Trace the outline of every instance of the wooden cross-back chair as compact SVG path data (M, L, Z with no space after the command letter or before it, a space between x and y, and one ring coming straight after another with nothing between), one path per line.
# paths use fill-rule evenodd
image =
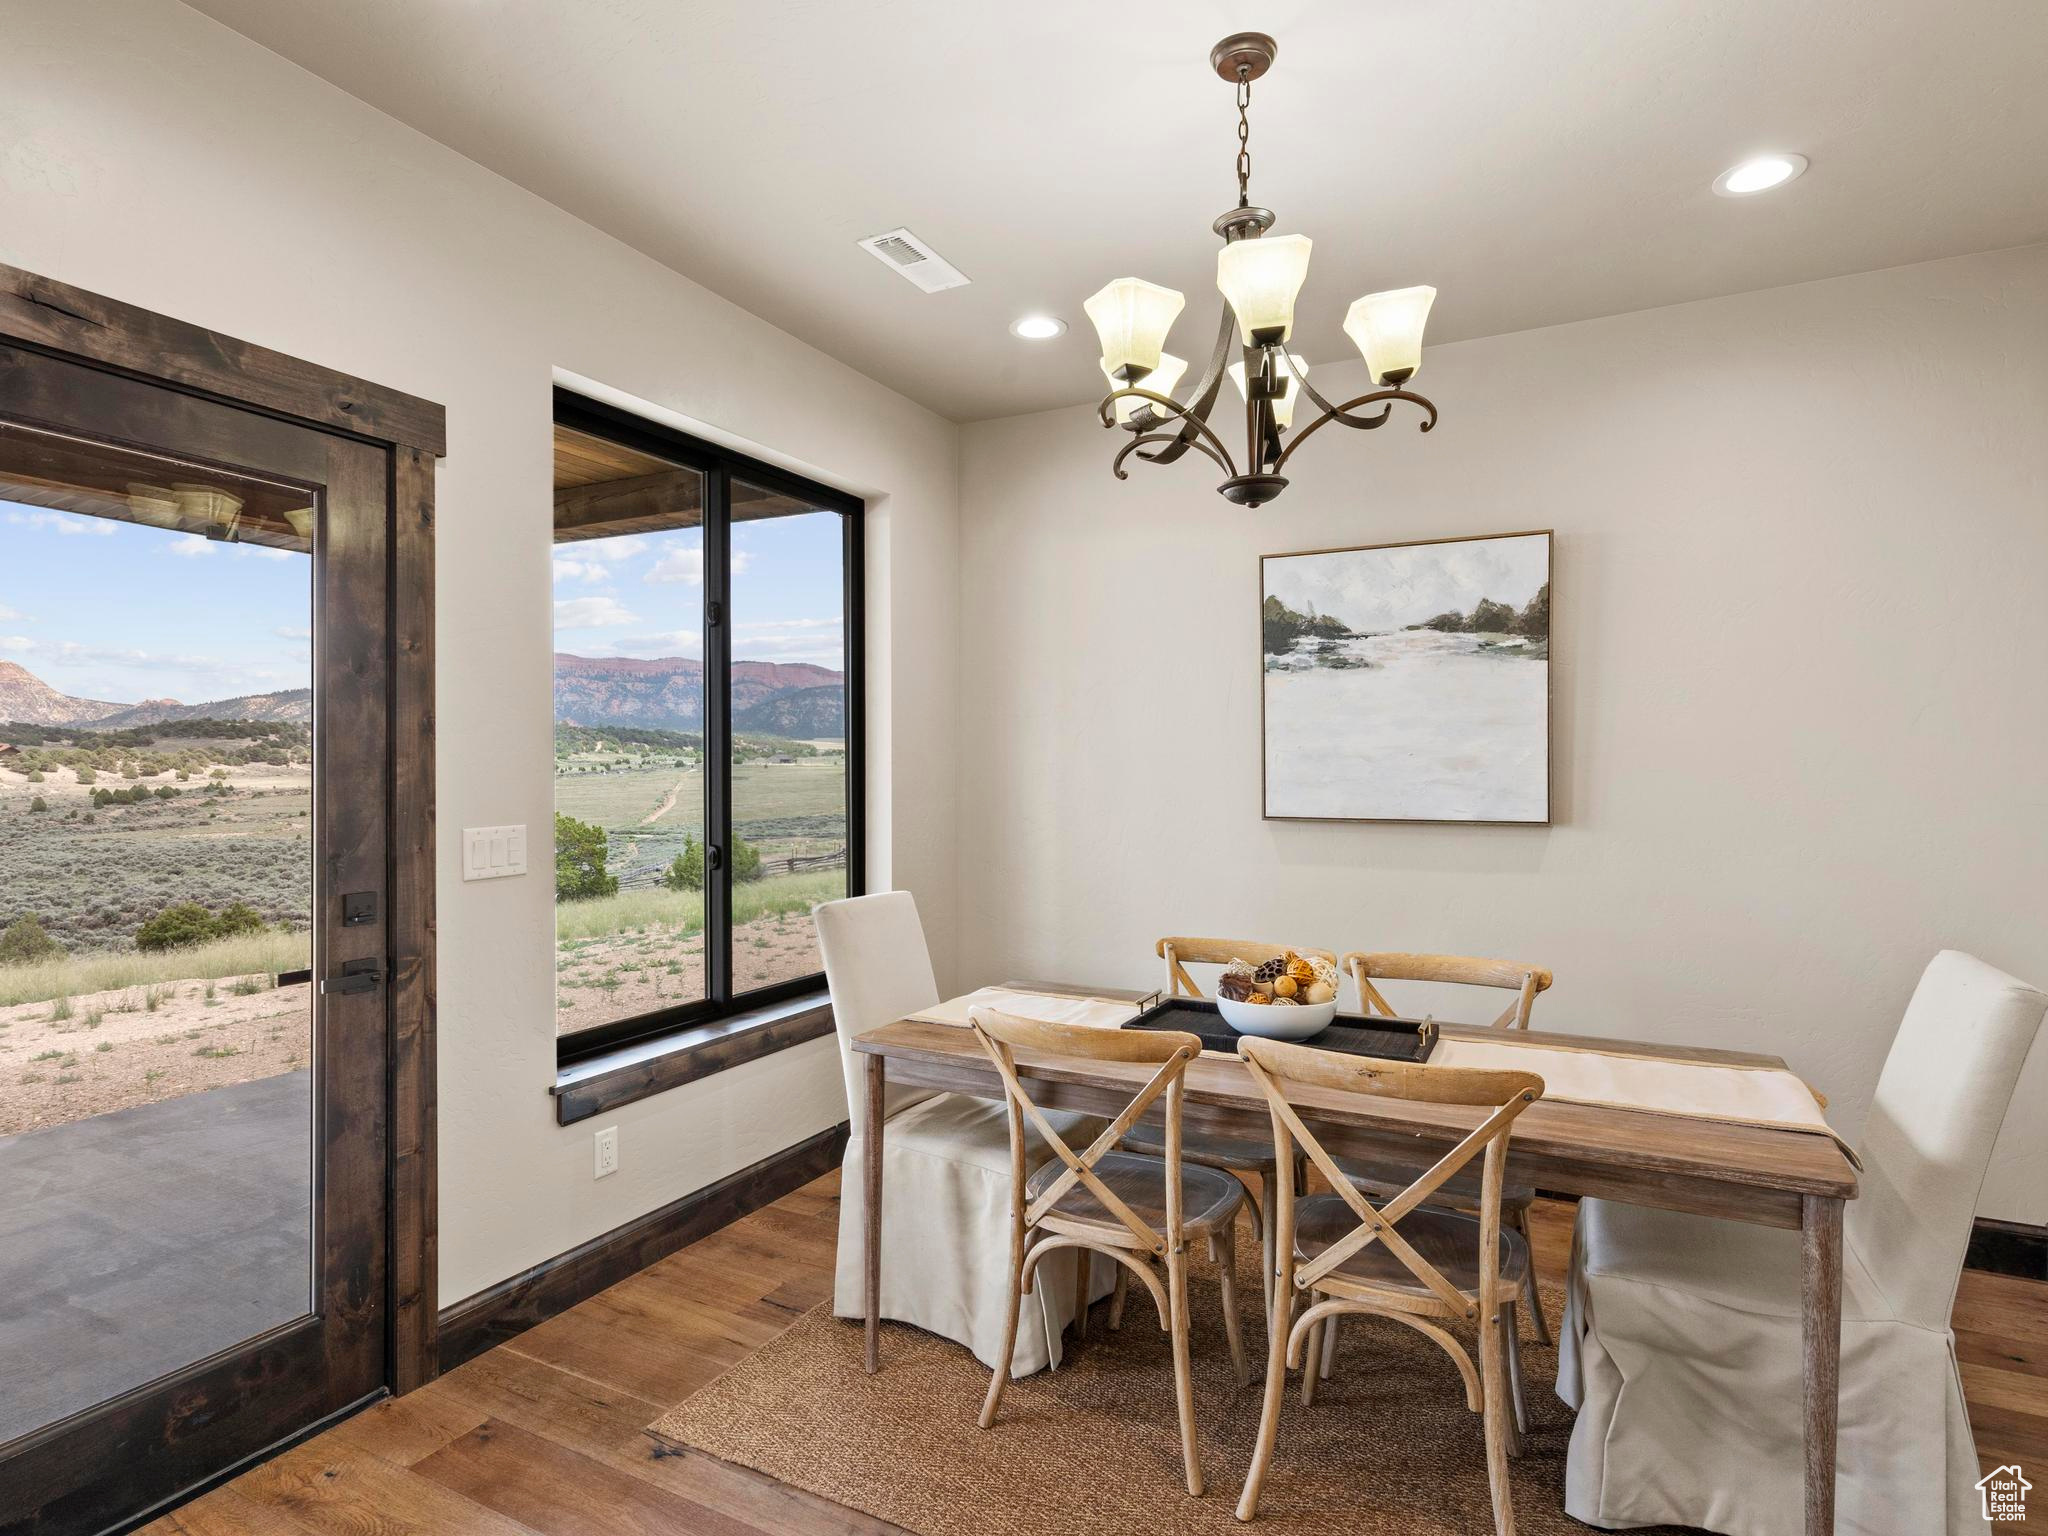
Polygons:
M1271 1307L1274 1254L1272 1227L1264 1209L1265 1199L1251 1188L1255 1179L1262 1192L1271 1188L1273 1176L1271 1147L1263 1142L1197 1130L1184 1137L1182 1155L1186 1162L1227 1171L1245 1188L1247 1204L1259 1229L1263 1254L1262 1283L1265 1305ZM1154 951L1167 965L1168 996L1206 998L1197 981L1184 969L1187 964L1226 964L1237 959L1254 966L1285 956L1289 947L1262 941L1172 936L1158 939ZM1135 1127L1125 1144L1133 1150L1157 1154L1163 1151L1163 1138L1156 1122ZM1295 947L1294 952L1306 959L1321 959L1336 966L1336 953L1324 949Z
M1414 981L1498 988L1517 994L1490 1027L1506 1030L1528 1030L1535 996L1549 989L1554 978L1548 969L1518 962L1450 955L1351 951L1343 956L1342 971L1353 978L1365 1013L1398 1016L1374 981ZM1412 1180L1414 1170L1397 1166L1365 1168L1346 1163L1346 1172L1354 1186L1375 1199L1393 1194ZM1504 1187L1501 1209L1505 1223L1528 1237L1528 1212L1537 1197L1533 1185L1512 1182ZM1552 1332L1535 1285L1532 1269L1523 1299L1540 1343L1552 1343ZM1435 1203L1469 1211L1475 1208L1477 1186L1468 1176L1440 1191ZM1338 1333L1333 1326L1325 1334L1326 1353L1333 1357Z
M1002 1079L1008 1111L1012 1159L1011 1256L1005 1341L978 1422L985 1429L993 1423L1005 1387L1022 1297L1042 1259L1064 1247L1078 1250L1079 1316L1085 1316L1091 1254L1102 1253L1145 1286L1171 1339L1176 1399L1188 1492L1199 1497L1204 1487L1193 1410L1187 1289L1188 1242L1206 1239L1218 1268L1226 1333L1240 1386L1249 1381L1235 1292L1235 1223L1245 1195L1237 1181L1214 1169L1183 1166L1181 1158L1183 1077L1202 1047L1196 1035L1161 1031L1132 1032L1024 1019L977 1007L969 1014L972 1030ZM1016 1068L1015 1050L1145 1065L1157 1068L1125 1109L1083 1150L1076 1152L1031 1097ZM1164 1100L1165 1157L1138 1156L1116 1150L1118 1142L1154 1103ZM1054 1154L1032 1174L1026 1139L1027 1119ZM1122 1287L1112 1308L1112 1327L1120 1322Z
M1369 1014L1399 1016L1373 983L1377 980L1420 981L1497 988L1515 991L1516 997L1491 1024L1495 1028L1528 1029L1535 996L1552 986L1552 973L1544 968L1516 962L1450 955L1351 951L1343 957L1341 969L1356 981L1362 1008Z
M1521 1451L1520 1371L1515 1339L1516 1296L1531 1262L1526 1239L1501 1225L1499 1204L1512 1122L1544 1092L1542 1078L1525 1072L1435 1067L1350 1057L1290 1043L1243 1037L1237 1051L1268 1103L1280 1177L1272 1203L1280 1248L1279 1299L1271 1314L1267 1379L1258 1439L1237 1513L1242 1521L1254 1518L1273 1450L1287 1367L1303 1364L1303 1402L1312 1403L1320 1332L1328 1320L1353 1313L1389 1319L1424 1334L1450 1355L1463 1379L1468 1408L1484 1417L1487 1466L1498 1536L1514 1536L1506 1460ZM1476 1127L1396 1196L1377 1207L1354 1187L1300 1116L1288 1090L1295 1087L1490 1110ZM1427 1205L1430 1196L1476 1158L1484 1158L1477 1215ZM1300 1198L1292 1174L1296 1147L1324 1174L1335 1193ZM1470 1323L1477 1332L1479 1367L1446 1325ZM1297 1296L1307 1305L1294 1316Z

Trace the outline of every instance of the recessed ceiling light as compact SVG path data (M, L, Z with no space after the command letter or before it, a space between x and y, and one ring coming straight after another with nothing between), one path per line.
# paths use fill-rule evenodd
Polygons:
M1796 154L1773 153L1750 158L1732 167L1717 177L1713 184L1713 192L1724 197L1742 197L1773 189L1795 179L1807 169L1809 163L1806 157Z
M1043 315L1028 315L1013 322L1009 328L1014 336L1028 340L1045 340L1061 336L1067 329L1065 322L1055 317Z

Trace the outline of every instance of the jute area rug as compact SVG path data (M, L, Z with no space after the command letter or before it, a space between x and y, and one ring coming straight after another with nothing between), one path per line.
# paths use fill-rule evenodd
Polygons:
M1230 1371L1214 1274L1198 1264L1191 1281L1195 1394L1207 1492L1198 1500L1185 1494L1172 1392L1169 1342L1142 1290L1133 1284L1121 1330L1108 1331L1106 1302L1096 1304L1086 1340L1072 1338L1062 1368L1010 1384L992 1429L975 1424L989 1374L964 1348L907 1326L884 1324L880 1373L862 1371L862 1329L821 1307L651 1426L653 1432L926 1536L1065 1536L1085 1530L1243 1534L1234 1516L1259 1421L1263 1357L1255 1241L1243 1242L1238 1286L1254 1380L1240 1389ZM1467 1412L1456 1367L1432 1342L1392 1322L1353 1317L1344 1324L1335 1372L1305 1410L1292 1377L1255 1529L1283 1536L1353 1532L1383 1536L1471 1536L1494 1531L1480 1417ZM1573 1416L1554 1395L1556 1349L1535 1346L1524 1319L1522 1351L1530 1432L1512 1474L1516 1527L1524 1536L1581 1535L1590 1529L1562 1513L1564 1458ZM1561 1294L1544 1296L1554 1326L1561 1312Z

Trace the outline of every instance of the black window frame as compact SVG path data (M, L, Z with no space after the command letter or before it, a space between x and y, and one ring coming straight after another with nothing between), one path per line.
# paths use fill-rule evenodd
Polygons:
M864 562L865 502L856 496L558 386L553 399L553 423L662 458L704 474L703 556L704 758L706 844L718 850L714 880L708 855L705 900L706 996L701 1000L556 1037L558 1065L564 1066L767 1007L822 989L822 970L733 996L732 986L731 883L731 757L730 490L737 479L842 515L842 613L846 688L847 896L863 894L866 886L865 803Z

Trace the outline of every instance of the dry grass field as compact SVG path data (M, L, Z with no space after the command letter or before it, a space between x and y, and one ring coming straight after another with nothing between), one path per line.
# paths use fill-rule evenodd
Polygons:
M50 1125L305 1066L309 1049L310 1001L306 988L275 989L276 974L308 965L311 892L311 780L306 765L228 765L216 791L202 775L180 782L169 774L131 780L103 770L84 784L73 767L48 767L36 783L18 771L0 771L0 930L20 916L34 916L64 952L34 964L0 965L0 1134ZM164 908L190 900L216 911L238 901L253 906L265 923L263 931L184 948L145 953L134 946L135 931ZM138 787L153 791L141 804L94 805L94 790ZM159 799L153 790L167 785L179 794Z
M699 1000L705 995L702 894L667 889L660 876L703 826L703 773L693 753L620 747L559 753L556 766L556 811L605 830L608 872L622 883L617 896L561 903L557 909L557 1028L567 1033ZM776 861L829 855L846 847L844 744L818 743L748 744L748 756L733 769L734 831L772 868ZM819 967L808 909L845 892L844 868L800 873L773 873L735 886L734 977L737 991L814 973Z

